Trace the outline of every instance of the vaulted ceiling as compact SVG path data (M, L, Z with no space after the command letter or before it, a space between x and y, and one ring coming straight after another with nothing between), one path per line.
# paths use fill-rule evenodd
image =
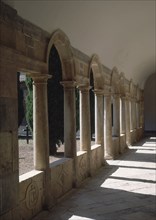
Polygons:
M109 1L105 0L101 1L93 0L95 1L61 0L63 1L33 0L26 1L24 0L3 0L16 9L19 15L35 24L50 33L59 28L63 30L69 38L72 46L80 50L90 56L95 53L99 55L101 62L109 68L117 67L120 72L124 72L127 79L133 78L134 83L139 85L143 88L146 80L151 74L156 72L156 1L154 0L120 0Z

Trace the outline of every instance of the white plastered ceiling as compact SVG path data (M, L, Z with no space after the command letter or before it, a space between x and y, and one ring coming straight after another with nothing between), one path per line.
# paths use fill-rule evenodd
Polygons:
M134 83L140 85L143 89L146 80L152 73L156 72L156 64L155 66L156 58L156 0L128 0L92 1L72 1L36 0L3 0L16 9L19 15L25 19L30 21L50 33L59 28L63 30L69 38L72 46L80 50L90 56L95 53L99 55L101 62L109 68L117 67L119 71L125 73L126 78L130 79L132 78Z

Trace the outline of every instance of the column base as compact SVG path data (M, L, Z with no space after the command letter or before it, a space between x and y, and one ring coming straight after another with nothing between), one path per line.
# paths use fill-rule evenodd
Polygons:
M107 155L103 158L106 160L114 160L115 158L113 157L115 156Z

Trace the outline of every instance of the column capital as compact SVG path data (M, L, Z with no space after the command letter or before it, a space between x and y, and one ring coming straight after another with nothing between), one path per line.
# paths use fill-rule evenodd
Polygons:
M121 97L121 94L119 93L115 93L111 96L113 96L113 98L117 98Z
M95 95L99 96L103 96L104 94L104 90L96 89L94 91Z
M92 87L88 85L79 85L78 88L81 92L88 92Z
M61 81L60 84L66 89L70 88L69 89L71 88L75 88L76 86L76 81Z
M104 93L103 96L106 97L111 97L111 93Z
M126 96L120 96L121 100L126 100Z
M30 76L33 80L33 84L38 84L47 83L47 80L51 78L53 76L46 74L30 74Z

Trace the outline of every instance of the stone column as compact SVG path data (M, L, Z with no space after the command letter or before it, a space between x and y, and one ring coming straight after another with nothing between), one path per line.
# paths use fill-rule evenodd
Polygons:
M89 93L90 87L83 86L79 86L80 96L80 132L80 150L85 151L87 151L87 170L88 174L86 175L90 176L91 174L91 135L90 128L91 130L90 123L90 102Z
M133 110L132 105L132 100L129 100L129 108L130 122L130 131L133 130L133 119L132 108Z
M134 104L134 129L137 129L137 104L135 99Z
M125 99L123 96L121 99L121 104L120 109L121 107L120 116L120 132L121 134L125 134L125 126L126 128L125 119Z
M103 91L101 90L97 90L93 91L95 92L95 142L96 144L100 144L101 146L101 161L103 165L104 163L104 130L103 132L104 127L103 122L104 124L104 117L103 113L104 113L103 109L104 105L103 96Z
M76 157L76 116L75 91L75 85L76 85L75 81L64 81L60 83L63 85L64 89L64 141L65 153L65 157L74 158Z
M113 136L118 137L120 136L120 110L119 112L120 108L120 100L119 95L114 95L113 100L113 105L114 103L113 108L114 123L113 128Z
M127 97L125 100L125 114L126 128L126 141L128 147L131 143L130 130L130 114L129 101Z
M50 205L50 196L49 192L50 188L50 181L49 160L49 126L48 121L47 90L47 80L52 76L41 74L30 74L33 80L33 134L34 154L34 168L37 170L41 170L45 171L45 194L44 207L48 208Z
M133 125L133 130L137 129L136 128L136 102L134 98L132 101L132 111Z
M91 142L90 131L90 112L89 95L89 91L90 87L89 86L87 87L81 86L79 87L80 95L80 128L80 150L85 151L90 151Z
M108 95L104 95L104 143L105 155L105 159L113 159L114 157L114 151L112 141L112 123L111 106L111 97L109 93Z
M46 170L49 166L49 139L48 118L47 99L47 80L50 76L41 74L40 75L32 76L33 80L33 128L34 132L33 133L34 153L34 166L36 170Z
M137 126L137 130L140 126L139 125L139 104L140 103L136 102L136 120L137 124L136 122Z
M103 135L103 105L104 107L103 100L103 91L97 90L95 90L95 142L96 144L100 144L102 143Z

